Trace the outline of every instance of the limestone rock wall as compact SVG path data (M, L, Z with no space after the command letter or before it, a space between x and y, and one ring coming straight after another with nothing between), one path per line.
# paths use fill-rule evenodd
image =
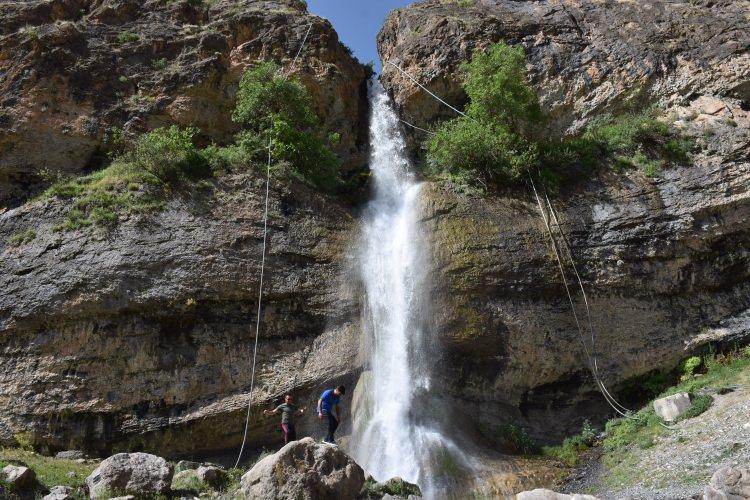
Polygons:
M262 243L263 181L246 175L223 178L215 190L174 199L162 213L132 217L111 231L53 232L50 228L64 216L64 207L55 199L31 203L0 215L2 270L0 281L0 374L0 442L9 446L22 434L38 447L53 450L83 447L92 451L146 450L172 456L217 452L239 446L248 401ZM285 391L293 390L299 401L313 408L324 384L349 380L355 368L358 336L352 322L357 308L353 292L339 284L347 274L346 258L355 223L348 210L303 186L278 184L271 190L268 251L255 392L253 402L250 448L279 442L277 420L260 417L260 411L278 402ZM6 236L29 226L36 230L34 241L17 246L8 245ZM300 432L318 433L317 418L302 422Z

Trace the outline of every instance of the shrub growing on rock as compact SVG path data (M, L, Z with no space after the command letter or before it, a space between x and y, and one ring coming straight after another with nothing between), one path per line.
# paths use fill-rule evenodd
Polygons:
M579 136L556 139L545 138L544 129L547 121L534 90L529 84L522 47L511 47L501 41L460 67L463 88L469 99L465 116L444 122L435 130L426 143L428 174L440 178L447 178L485 187L510 184L519 181L529 171L538 172L542 181L553 187L566 180L578 178L600 165L609 164L615 169L638 168L647 176L655 175L663 166L672 163L689 163L693 146L692 141L678 133L671 125L659 119L660 111L654 107L638 113L624 113L616 116L606 115L595 118Z
M325 190L333 190L339 182L337 169L338 161L328 144L329 138L325 135L318 118L311 106L312 98L299 80L283 75L276 64L268 62L246 71L240 82L235 109L231 118L244 129L236 136L236 145L226 152L213 149L213 158L230 162L251 161L265 164L269 140L273 160L289 162L293 173Z
M466 116L443 123L430 138L427 145L430 170L433 174L449 173L458 176L462 170L471 182L485 185L511 182L519 179L525 172L539 162L537 146L529 139L542 116L536 94L527 83L523 49L519 47L513 48L504 43L499 43L460 67L463 87L471 101L466 109Z

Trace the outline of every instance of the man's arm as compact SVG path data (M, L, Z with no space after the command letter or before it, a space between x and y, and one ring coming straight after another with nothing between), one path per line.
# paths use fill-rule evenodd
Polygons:
M264 410L263 413L265 415L270 415L277 414L278 412L278 407L272 410Z
M319 417L320 418L322 419L323 418L321 406L322 404L322 398L319 398L318 402L317 403L317 409Z

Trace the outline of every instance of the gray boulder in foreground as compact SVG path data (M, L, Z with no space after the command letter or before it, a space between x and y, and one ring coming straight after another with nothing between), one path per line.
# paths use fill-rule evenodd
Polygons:
M718 469L712 476L709 485L704 489L704 500L742 500L750 498L750 468L738 468L727 466Z
M674 421L687 411L691 406L691 402L689 394L685 392L675 394L654 400L652 404L657 415L667 422Z
M252 469L241 477L241 491L245 497L257 500L269 500L281 498L307 498L339 500L356 499L365 481L364 471L351 458L334 446L318 443L309 437L298 441L294 441L286 445L277 452L259 461Z
M0 473L0 479L9 484L13 491L18 492L23 492L34 488L36 481L36 477L35 472L31 469L23 466L7 465L2 469L2 473Z
M112 456L103 461L86 479L90 494L90 498L109 498L116 494L132 494L138 495L168 492L170 488L173 472L171 465L165 459L146 453L120 453Z
M49 495L44 496L42 500L74 500L75 497L73 496L74 490L71 486L55 486L50 489Z
M555 492L551 490L540 488L538 488L533 490L521 492L516 495L516 500L598 500L597 497L589 495L575 494L571 495Z

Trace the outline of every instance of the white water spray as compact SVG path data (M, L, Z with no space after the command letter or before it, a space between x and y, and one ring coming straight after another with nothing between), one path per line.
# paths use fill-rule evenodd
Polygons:
M457 460L464 462L462 452L438 430L441 412L440 404L430 403L430 378L436 361L428 333L429 301L425 258L427 254L418 219L419 184L412 174L398 126L398 120L380 83L373 82L370 91L371 113L370 124L371 168L374 184L374 198L367 207L360 258L360 268L366 294L363 321L367 344L370 372L364 376L364 401L354 421L352 452L358 462L379 481L397 476L419 484L427 496L436 496L431 492L447 461L451 466Z

